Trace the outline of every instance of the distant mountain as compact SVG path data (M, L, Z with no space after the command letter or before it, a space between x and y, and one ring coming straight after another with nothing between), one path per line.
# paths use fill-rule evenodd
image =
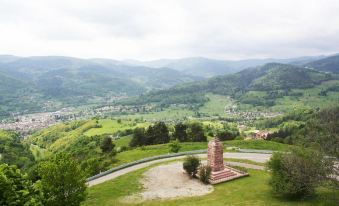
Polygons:
M4 55L0 57L0 116L5 116L12 112L27 111L25 112L40 111L46 109L55 109L64 106L73 106L91 103L102 103L113 96L124 95L128 96L141 94L147 91L168 88L177 84L197 80L201 80L201 78L188 75L176 70L167 68L160 69L156 69L139 66L131 66L119 64L115 64L111 61L107 60L91 60L67 57L54 56L40 57L30 57L26 58Z
M320 71L324 71L336 73L339 73L339 54L332 56L315 61L310 62L304 65L306 66L306 67L315 69Z
M186 73L186 74L198 76L206 78L215 76L235 73L242 70L250 67L254 67L262 65L269 63L282 63L300 65L305 64L312 61L320 59L326 56L305 56L307 57L302 57L286 59L250 59L230 61L212 59L197 57L178 59L162 59L151 61L144 61L130 60L122 61L121 64L133 65L144 66L155 68L159 68L166 67L170 68Z
M151 102L159 103L164 105L182 103L202 103L205 101L204 94L211 92L212 93L224 95L228 95L236 99L241 100L245 97L248 92L255 91L261 91L280 96L285 95L292 89L300 89L309 88L319 84L323 81L331 79L332 75L318 71L292 65L276 63L270 63L263 66L247 69L234 74L215 77L207 80L196 82L179 85L169 89L160 91L152 92L146 95L142 95L137 101L140 103Z

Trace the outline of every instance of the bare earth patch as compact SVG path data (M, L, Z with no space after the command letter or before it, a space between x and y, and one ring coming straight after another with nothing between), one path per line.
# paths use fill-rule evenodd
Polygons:
M198 180L189 178L182 168L182 162L176 162L165 165L161 165L153 168L144 173L144 178L140 181L143 185L144 189L141 193L131 196L126 197L122 200L125 202L139 202L144 200L163 199L183 197L198 196L204 195L213 192L213 186L209 185L205 185Z

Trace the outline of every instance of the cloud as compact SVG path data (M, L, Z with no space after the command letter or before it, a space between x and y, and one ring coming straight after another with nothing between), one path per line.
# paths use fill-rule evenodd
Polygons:
M335 0L250 0L151 0L93 0L0 0L0 53L20 55L63 55L81 57L103 57L117 59L133 58L140 59L171 58L198 56L225 59L256 58L276 57L281 58L297 56L334 53L339 51L339 12L339 2Z

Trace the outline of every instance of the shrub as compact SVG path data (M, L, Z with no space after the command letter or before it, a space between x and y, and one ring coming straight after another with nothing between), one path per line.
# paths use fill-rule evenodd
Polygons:
M178 140L174 141L173 141L169 144L170 152L174 153L178 153L181 148L181 147Z
M190 155L192 156L187 156L185 159L185 160L183 164L183 169L190 175L188 176L194 177L196 176L200 162L199 158L196 157L196 156Z
M210 166L206 165L202 165L201 167L200 165L199 172L199 177L200 181L206 184L210 183L209 182L209 180L211 173L212 170Z
M300 198L308 196L313 194L315 187L319 185L323 179L325 179L329 172L328 167L326 162L321 154L315 151L311 151L303 149L298 149L300 150L295 150L289 153L274 153L271 159L268 163L268 168L272 171L272 175L270 183L274 192L280 195L285 196L296 198Z

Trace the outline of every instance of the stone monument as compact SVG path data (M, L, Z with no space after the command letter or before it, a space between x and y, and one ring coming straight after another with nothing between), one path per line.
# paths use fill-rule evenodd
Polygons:
M208 142L208 158L207 163L211 168L210 184L215 184L227 181L244 176L247 176L248 174L235 169L224 165L223 154L223 145L221 141L217 138L214 138Z

